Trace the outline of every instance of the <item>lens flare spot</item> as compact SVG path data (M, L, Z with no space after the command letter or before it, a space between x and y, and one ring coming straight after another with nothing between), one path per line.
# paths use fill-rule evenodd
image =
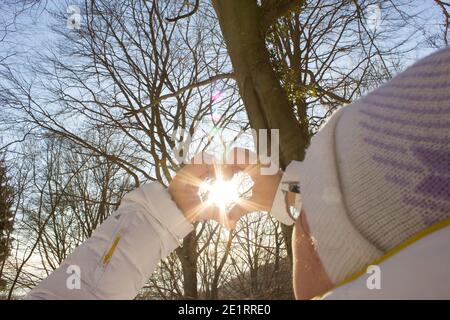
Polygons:
M214 103L218 101L219 101L222 96L222 92L220 91L216 91L211 98L211 101Z
M201 184L199 189L199 193L202 199L207 205L216 206L225 211L229 210L240 198L238 190L239 185L236 179L224 180L220 177L214 180L206 180Z

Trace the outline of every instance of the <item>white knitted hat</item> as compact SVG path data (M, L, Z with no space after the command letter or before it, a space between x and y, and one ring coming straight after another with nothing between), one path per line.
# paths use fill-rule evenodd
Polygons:
M305 160L300 167L300 178L303 206L311 232L317 246L318 253L324 267L331 280L335 283L339 282L360 269L367 263L382 255L382 251L369 242L355 227L349 218L348 211L342 192L339 164L336 157L336 141L335 137L336 127L342 115L350 108L346 107L338 110L317 135L313 138Z
M332 281L336 284L357 272L388 251L417 233L450 216L450 49L445 49L420 61L385 85L354 103L337 111L313 139L303 162L295 165L300 178L303 206L312 235L315 239L319 256L326 271Z

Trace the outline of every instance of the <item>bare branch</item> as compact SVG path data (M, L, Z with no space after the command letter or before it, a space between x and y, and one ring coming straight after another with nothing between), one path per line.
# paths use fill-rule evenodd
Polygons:
M445 2L441 0L435 0L435 3L440 7L442 12L444 16L444 41L447 46L448 44L448 37L450 26L450 13L449 11L450 7L450 3Z
M144 111L156 105L162 101L171 98L179 96L186 91L207 85L221 79L230 79L234 78L234 73L226 73L224 74L219 74L211 77L211 78L194 83L179 89L175 92L168 94L162 96L155 100L150 104L133 111L127 112L124 114L126 118L127 117L135 115Z
M177 17L169 18L166 17L165 20L169 22L175 22L177 21L191 16L197 12L199 7L200 0L196 0L193 10L185 14L176 16Z

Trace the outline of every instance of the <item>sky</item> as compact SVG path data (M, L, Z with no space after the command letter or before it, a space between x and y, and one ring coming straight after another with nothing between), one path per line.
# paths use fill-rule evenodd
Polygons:
M11 61L19 63L26 63L26 60L33 57L34 53L44 51L49 47L55 45L57 40L50 30L51 24L56 22L62 26L66 25L67 29L70 30L71 21L75 21L70 17L75 17L80 24L83 24L83 14L80 9L79 17L72 3L77 1L64 0L60 1L52 0L47 0L36 6L25 14L20 15L16 22L16 26L10 26L11 31L15 29L18 31L7 36L4 42L0 44L0 57L14 48L18 48L23 54ZM415 23L421 25L425 29L429 31L435 31L438 23L442 23L443 17L439 9L432 0L412 0L413 5L408 10L411 15L420 13ZM0 23L10 21L16 8L4 4L0 4ZM424 45L418 50L414 50L410 55L408 63L411 63L435 50ZM50 12L56 8L66 8L67 15L66 21L53 17ZM423 35L418 34L410 42L423 42ZM383 21L383 11L381 10L381 18ZM0 31L0 38L4 32Z

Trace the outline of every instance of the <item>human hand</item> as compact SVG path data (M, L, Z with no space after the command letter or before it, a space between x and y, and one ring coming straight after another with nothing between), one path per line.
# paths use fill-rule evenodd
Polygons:
M256 211L270 211L275 194L282 175L280 171L273 175L261 175L262 164L251 161L257 157L246 149L236 148L231 151L225 164L220 164L215 161L213 157L205 153L197 155L191 162L181 169L173 179L169 186L169 192L180 209L190 222L214 219L228 228L234 228L238 220L245 214ZM232 178L237 172L242 172L248 175L253 181L253 186L251 190L251 196L247 199L242 197L237 199L231 209L227 212L217 206L211 204L202 200L199 191L201 185L207 179L215 179L219 177L225 181Z
M206 153L202 153L197 155L177 173L170 183L168 190L172 198L187 219L191 222L206 220L215 220L224 225L228 228L235 224L228 220L228 216L221 213L219 208L203 201L200 196L199 191L201 184L207 179L216 179L219 174L224 179L229 179L234 175L235 167L225 164L218 164L212 156Z
M250 158L256 159L256 155L247 149L239 148L235 148L230 152L227 163L233 163L233 170L241 171L249 175L253 182L252 193L250 198L248 199L241 198L228 213L228 218L233 225L243 216L251 212L260 211L270 211L280 182L282 177L282 171L280 170L275 174L262 174L261 168L268 166L269 168L269 164L264 165L259 162L255 163Z

